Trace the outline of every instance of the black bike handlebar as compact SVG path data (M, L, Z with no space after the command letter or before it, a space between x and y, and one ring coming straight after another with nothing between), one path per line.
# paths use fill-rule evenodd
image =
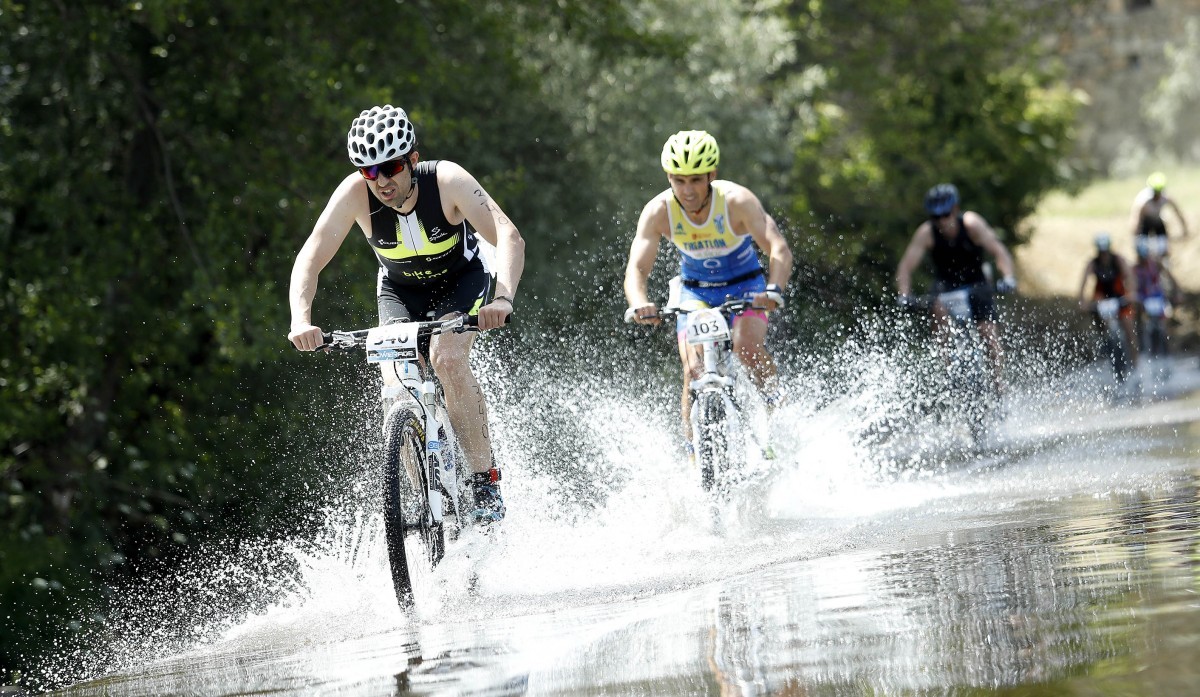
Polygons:
M751 310L767 311L766 308L753 305L751 300L739 298L730 298L720 305L690 310L679 308L664 308L659 310L657 314L637 318L634 314L627 314L625 321L632 324L635 319L651 320L652 319L669 320L678 316L709 309L716 309L727 315L736 315Z
M969 298L974 299L981 296L990 294L994 296L999 294L994 292L991 286L985 283L979 283L973 285L940 292L917 295L899 296L898 299L907 298L907 302L900 300L901 306L908 309L926 311L930 311L941 296L966 290Z
M474 315L462 315L449 319L418 322L418 337L432 336L446 332L461 333L471 331L480 331L478 327L478 317ZM369 329L326 332L322 334L324 343L315 350L326 349L340 351L349 351L364 347ZM511 321L511 314L504 319L507 326Z

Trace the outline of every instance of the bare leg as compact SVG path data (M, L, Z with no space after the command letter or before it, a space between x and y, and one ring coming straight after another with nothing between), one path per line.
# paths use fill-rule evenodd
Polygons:
M688 386L691 380L699 376L702 371L703 364L702 355L699 348L690 346L685 341L681 340L677 343L683 369L683 386L681 400L681 422L685 439L690 441L692 435L690 420L691 396Z
M469 363L469 353L476 335L472 331L459 334L447 333L434 337L431 343L430 357L435 371L444 389L449 417L471 471L476 473L488 471L492 466L492 449L488 425L486 400Z
M742 365L746 367L749 375L761 394L766 398L777 389L777 368L771 356L765 349L765 339L767 328L767 322L757 316L743 315L738 320L733 329L733 339L734 351Z

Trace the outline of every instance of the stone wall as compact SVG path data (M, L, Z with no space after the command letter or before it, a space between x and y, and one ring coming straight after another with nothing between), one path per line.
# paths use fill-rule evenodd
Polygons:
M1146 104L1161 95L1163 79L1172 71L1167 46L1200 53L1195 43L1200 27L1200 0L1092 0L1072 5L1066 23L1047 39L1053 52L1062 60L1069 84L1087 95L1088 104L1081 109L1079 142L1083 153L1091 158L1103 170L1113 174L1127 174L1153 164L1154 159L1166 158L1185 162L1200 159L1200 138L1191 137L1200 134L1200 108L1183 109L1166 117L1175 130L1169 138L1160 122L1148 117ZM1177 83L1173 93L1187 92L1189 88ZM1192 43L1189 49L1189 24Z

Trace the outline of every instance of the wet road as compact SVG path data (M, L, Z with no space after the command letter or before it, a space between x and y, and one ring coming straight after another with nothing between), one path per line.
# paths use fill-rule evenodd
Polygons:
M216 694L845 695L871 694L1136 695L1195 694L1200 682L1200 382L1194 360L1178 364L1163 398L1135 404L1082 403L1037 391L1015 396L986 454L962 455L944 441L865 450L849 426L858 407L841 403L775 415L794 425L778 440L779 460L761 464L765 476L741 492L727 514L728 530L715 534L698 513L700 492L683 464L657 440L621 434L610 458L635 463L601 513L565 521L540 508L532 492L552 484L532 475L507 490L511 515L497 540L468 536L451 549L446 564L420 582L418 613L406 617L394 607L377 521L368 514L332 516L323 538L293 547L295 575L269 608L225 623L216 637L174 656L156 657L152 639L123 636L104 654L110 674L65 690L64 694Z

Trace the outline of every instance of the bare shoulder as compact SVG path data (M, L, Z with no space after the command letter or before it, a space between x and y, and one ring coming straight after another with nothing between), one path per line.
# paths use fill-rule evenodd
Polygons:
M931 222L927 220L921 223L916 229L913 235L912 242L925 247L931 247L933 242L933 227Z
M984 217L975 211L968 210L963 212L963 217L964 225L971 229L990 229L990 225Z
M368 199L368 189L365 181L357 171L346 176L339 184L330 198L330 206L343 210L351 211L356 215L367 212L369 208Z
M452 188L457 189L467 189L473 186L478 187L477 181L467 170L457 163L449 160L438 160L436 167L436 175L438 183L440 189Z
M992 240L999 240L993 229L985 218L979 214L973 211L965 211L963 214L963 224L970 238L977 243L986 243Z
M761 207L761 202L755 193L748 188L738 183L727 180L719 180L721 187L725 194L726 199L729 204L736 207L748 206L757 207Z
M639 228L654 234L669 235L670 229L668 209L671 196L671 190L667 189L656 196L646 203L642 210L639 221Z

